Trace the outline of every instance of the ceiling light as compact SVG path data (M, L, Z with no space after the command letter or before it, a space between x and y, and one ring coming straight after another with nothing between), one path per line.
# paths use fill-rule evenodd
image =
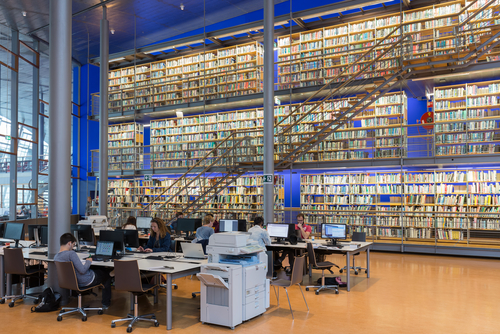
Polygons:
M184 8L185 8L183 3L180 4L180 8L183 12Z
M120 61L121 60L125 60L125 57L118 57L120 58L111 59L109 60L110 64L112 62Z
M27 14L27 12L26 11L22 11L22 14L25 18Z
M111 34L114 34L116 32L114 31L116 30L112 29L110 30Z

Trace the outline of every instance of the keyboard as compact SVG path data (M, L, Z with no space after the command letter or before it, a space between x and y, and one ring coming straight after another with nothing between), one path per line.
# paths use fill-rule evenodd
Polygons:
M48 252L30 252L30 255L38 255L47 256L48 254Z
M164 260L164 257L162 256L149 256L147 257L146 258L146 259L155 260Z
M91 255L92 260L95 261L107 261L111 260L111 257L105 257L93 255L92 257Z

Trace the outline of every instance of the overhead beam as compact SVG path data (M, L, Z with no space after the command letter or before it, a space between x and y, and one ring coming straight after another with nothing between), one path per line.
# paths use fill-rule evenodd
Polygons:
M293 21L303 29L305 30L309 29L306 26L304 21L300 18L293 18Z
M209 37L208 39L214 43L220 46L223 46L223 43L215 37Z

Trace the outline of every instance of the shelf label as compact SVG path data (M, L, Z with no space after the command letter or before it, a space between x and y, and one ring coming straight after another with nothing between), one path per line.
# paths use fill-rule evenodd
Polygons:
M274 99L275 104L280 105L281 105L281 102L279 98L275 96Z
M265 184L274 184L274 179L273 174L264 174L266 175L262 175L262 183Z
M144 181L152 181L152 174L147 174L145 175L144 176Z

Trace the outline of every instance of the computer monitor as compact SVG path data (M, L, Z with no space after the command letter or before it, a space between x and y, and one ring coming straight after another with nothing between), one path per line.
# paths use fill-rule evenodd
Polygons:
M37 246L43 245L47 245L48 231L48 226L46 225L28 225L28 238L29 240L33 240L36 242ZM44 239L45 243L43 242L42 241L43 235L42 235L45 231L45 235L46 234ZM37 231L38 241L35 234L35 233L35 229Z
M94 231L92 227L92 225L71 225L71 232L74 236L76 230L78 234L78 243L83 242L88 243L92 245L94 244Z
M337 244L337 240L345 240L347 235L347 225L343 224L324 223L323 222L321 232L322 230L322 238L327 239L331 239L331 243L332 245L336 245Z
M248 221L239 219L238 222L238 231L245 232L247 232L247 222Z
M4 223L0 223L0 238L3 238L4 232Z
M136 225L138 229L149 229L152 218L153 217L136 217Z
M288 238L289 224L280 224L270 223L268 224L267 225L267 233L268 231L270 237L272 237L280 239L284 239Z
M41 227L41 233L39 234L40 240L40 244L43 246L48 245L48 226L45 225Z
M6 239L10 239L15 240L15 248L19 247L19 240L24 240L24 224L22 223L17 223L9 222L5 224L4 238Z
M137 230L121 230L121 231L123 234L124 239L125 247L130 247L137 248L140 246L139 243L139 234Z
M197 219L179 218L178 220L177 218L176 234L180 234L181 231L188 233L188 232L192 232L196 231L196 229L202 226L202 221L201 219Z
M123 230L116 230L112 231L108 230L102 230L100 231L99 240L102 241L113 241L115 246L114 248L117 252L117 250L123 251L124 249L124 235Z
M222 232L227 232L238 231L238 220L231 220L223 219L225 220L220 220L219 224L219 231Z

